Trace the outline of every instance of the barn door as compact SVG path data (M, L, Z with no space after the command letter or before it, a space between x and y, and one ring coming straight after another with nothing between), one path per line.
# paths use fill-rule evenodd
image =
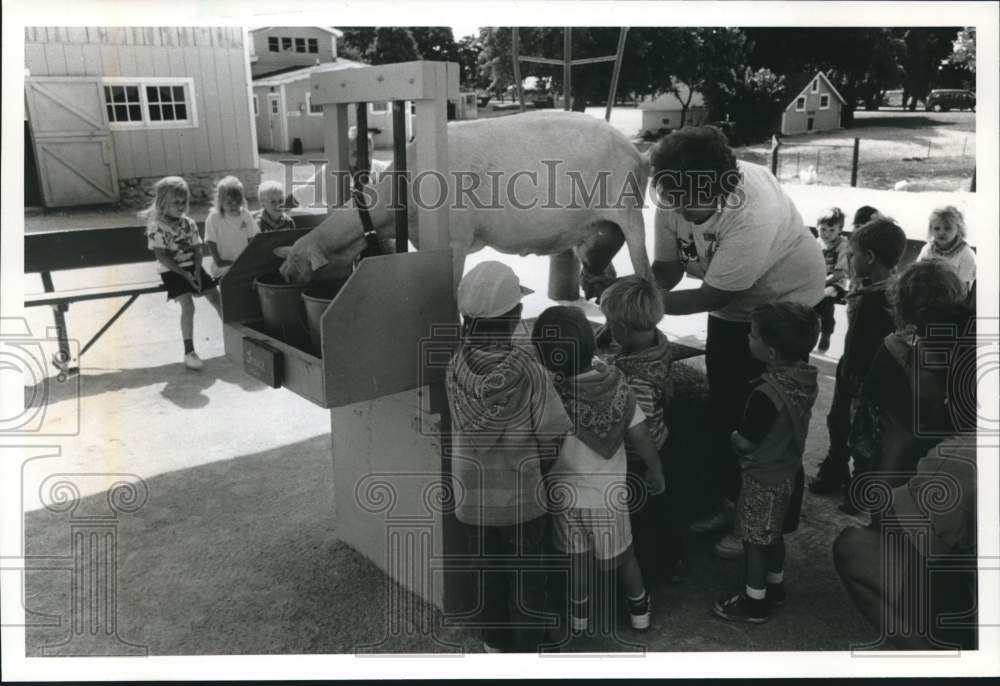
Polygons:
M49 207L114 203L119 199L118 182L113 148L99 79L90 77L34 77L25 81L26 104L33 137L35 156L45 205Z

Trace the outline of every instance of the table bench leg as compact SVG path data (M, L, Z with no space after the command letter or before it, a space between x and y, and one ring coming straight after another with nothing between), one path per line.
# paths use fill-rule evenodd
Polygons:
M52 307L55 324L57 332L59 351L53 360L53 365L62 371L68 371L71 360L71 354L68 340L68 336L64 313L69 307L65 305L53 305ZM41 276L44 290L47 294L54 292L54 286L50 272L41 272Z

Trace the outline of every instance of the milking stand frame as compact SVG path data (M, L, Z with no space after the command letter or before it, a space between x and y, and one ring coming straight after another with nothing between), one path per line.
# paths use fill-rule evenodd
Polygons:
M413 207L421 250L363 259L321 318L321 356L316 356L268 336L259 324L260 310L251 286L254 277L278 267L273 248L293 243L304 231L273 232L256 237L222 281L226 355L253 375L269 379L270 364L277 366L275 382L330 410L336 535L386 571L386 636L409 632L437 636L432 617L414 616L417 611L400 586L415 593L455 618L473 609L471 587L465 576L453 571L465 548L465 537L453 514L453 492L448 454L450 420L443 385L444 368L458 335L447 203L438 208ZM458 97L458 66L452 63L421 61L314 74L311 78L312 104L323 105L327 204L332 209L351 197L342 170L348 170L348 105L389 100L401 115L400 101L414 101L416 161L408 161L411 169L449 174L445 102ZM396 161L401 159L406 138L397 136ZM359 140L365 139L363 114L359 119Z

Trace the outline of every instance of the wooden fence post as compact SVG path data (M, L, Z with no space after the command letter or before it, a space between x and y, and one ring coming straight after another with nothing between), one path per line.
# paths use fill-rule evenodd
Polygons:
M851 186L856 188L857 184L859 153L859 138L855 137L854 139L852 160L851 179Z
M778 155L781 143L777 136L772 136L771 145L771 172L777 179L778 169L778 163L779 159Z
M976 172L974 169L970 184L970 192L976 192Z

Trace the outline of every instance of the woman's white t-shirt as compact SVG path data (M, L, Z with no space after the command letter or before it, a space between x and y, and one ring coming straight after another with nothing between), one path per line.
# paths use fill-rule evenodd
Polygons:
M723 208L702 224L695 224L684 219L679 211L658 208L655 217L655 260L665 262L680 261L688 274L719 290L741 292L726 306L709 314L727 320L748 323L752 309L760 304L781 301L791 301L813 307L823 299L826 269L822 251L790 199L767 168L751 163L737 162L743 180L729 196Z

